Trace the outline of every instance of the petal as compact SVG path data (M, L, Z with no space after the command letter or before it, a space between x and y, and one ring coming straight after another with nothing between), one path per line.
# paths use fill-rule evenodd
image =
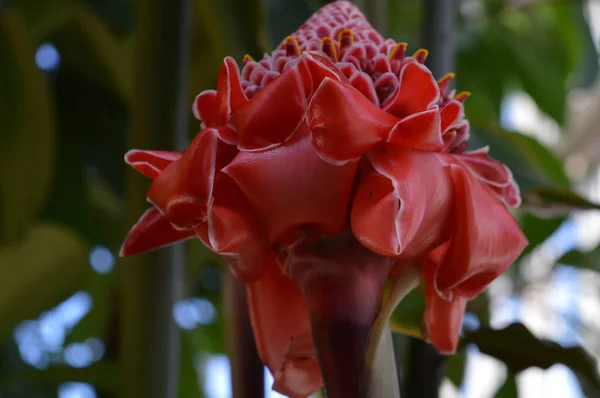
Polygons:
M172 163L180 158L182 154L178 152L160 151L130 150L125 155L125 162L131 166L143 175L152 179L156 179L163 170Z
M258 352L263 362L273 374L281 368L284 362L284 358L288 345L296 336L311 329L307 303L296 284L288 277L283 275L273 256L270 256L263 276L257 281L247 285L249 310Z
M226 57L220 70L218 76L217 95L216 99L218 114L214 119L218 121L218 124L225 124L229 118L230 114L244 106L248 101L241 86L239 69L234 59L230 57Z
M206 127L214 126L222 123L223 119L220 114L217 104L217 90L205 90L195 97L192 109L195 118L203 122Z
M397 145L420 150L429 151L438 151L444 149L444 142L442 138L440 127L440 117L438 107L434 105L431 109L411 115L403 119L394 127L389 136L388 141Z
M399 120L379 108L365 97L361 92L350 86L330 79L325 79L312 98L307 111L307 122L312 132L312 141L320 155L325 159L334 164L342 164L357 159L375 145L384 141Z
M512 174L507 166L497 161L486 156L474 156L468 153L459 155L455 155L456 159L474 175L477 179L486 184L498 187L504 187L512 183Z
M428 339L441 354L448 355L453 354L456 350L458 344L462 322L467 302L466 298L458 296L453 301L448 301L438 295L431 283L426 283L426 309L424 315L424 323L428 335Z
M194 236L194 231L189 230L181 231L174 229L167 220L156 208L152 207L145 212L134 226L130 230L118 254L122 257L146 252L160 248L174 243L180 241L188 239Z
M232 158L236 148L223 143L218 139L218 130L210 128L198 134L180 158L165 168L152 184L148 192L148 200L160 209L167 219L176 227L182 229L196 228L205 218L207 207L211 197L215 172L219 163L223 163Z
M299 69L295 67L287 70L279 77L258 92L248 103L233 114L229 124L237 131L239 139L238 147L242 150L252 151L270 148L286 141L293 135L304 116L306 107L306 98L303 80Z
M356 162L342 167L332 165L320 159L311 143L310 132L304 122L298 132L285 144L269 150L255 153L241 152L234 159L223 171L237 183L260 219L264 223L269 241L286 245L297 239L298 234L311 236L334 235L341 232L346 224L346 211L356 168Z
M316 358L312 359L296 359L294 360L286 359L281 369L276 372L274 376L274 380L273 389L283 395L293 398L303 398L311 396L323 386L323 382L318 362Z
M439 89L437 83L428 69L422 64L415 62L409 62L402 70L399 79L399 86L395 93L383 107L386 111L400 118L405 117L414 113L422 112L438 102L439 98Z
M390 222L398 217L400 209L400 202L394 193L394 188L390 179L376 172L370 172L360 185L354 197L351 215L351 224L354 235L362 244L371 250L382 255L393 256L397 254L400 239L395 222Z
M323 386L323 382L319 366L315 347L313 341L312 335L309 330L295 337L289 344L284 355L285 360L281 368L274 375L274 379L273 389L282 394L293 397L308 397Z
M488 284L510 267L527 245L527 240L512 216L499 200L463 167L456 165L449 165L454 187L455 198L452 215L452 233L450 244L435 273L435 285L438 292L448 298L462 296L470 299L484 290Z
M270 250L260 226L260 222L250 207L240 189L230 177L221 172L216 178L214 189L214 200L208 212L208 229L207 234L208 246L225 258L235 276L245 282L254 282L260 277L268 261L270 254Z
M327 57L318 52L311 52L309 53L304 53L301 58L301 62L307 67L307 72L310 76L311 84L307 90L308 98L321 85L322 81L326 78L347 83L348 83L348 80L338 67Z
M454 124L459 120L463 113L463 106L459 101L452 100L442 108L441 113L441 130L443 134Z
M379 106L379 101L373 82L372 78L364 72L359 72L350 77L350 84L364 95L369 101L378 106Z
M447 239L452 192L452 185L447 171L433 153L408 149L390 145L375 148L368 156L375 170L390 181L394 189L393 194L398 204L394 206L389 193L389 185L385 186L378 178L377 186L373 185L376 180L366 181L367 185L361 184L356 193L351 215L352 230L361 243L375 252L405 260L415 259L422 256L434 246ZM387 237L380 235L385 232Z
M499 187L489 186L496 196L499 199L507 206L514 208L520 207L521 201L521 197L520 190L516 182L512 181L511 184L504 187Z

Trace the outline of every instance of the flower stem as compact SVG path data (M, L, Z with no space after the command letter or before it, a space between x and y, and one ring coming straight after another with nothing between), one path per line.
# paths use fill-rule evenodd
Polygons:
M369 340L369 344L367 348L366 360L368 373L366 379L368 396L383 396L388 397L399 396L399 390L392 338L389 320L394 310L403 298L420 283L420 274L418 268L412 264L408 263L403 265L398 275L393 279L391 291L384 304L373 326Z
M384 396L369 395L366 389L369 384L366 380L366 351L371 330L381 308L381 301L385 281L391 267L391 260L375 254L362 247L351 237L341 237L309 245L304 245L297 249L291 258L289 266L291 274L301 288L307 300L311 317L313 336L328 398L383 398ZM390 381L396 382L395 376Z

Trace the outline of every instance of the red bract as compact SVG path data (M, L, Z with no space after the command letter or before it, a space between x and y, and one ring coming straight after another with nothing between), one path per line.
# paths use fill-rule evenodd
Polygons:
M261 358L275 375L275 389L294 397L307 396L322 385L318 363L332 398L361 387L359 381L349 381L350 389L337 384L339 377L349 366L360 367L365 355L344 349L353 344L362 350L381 304L384 283L390 272L409 263L421 264L427 300L424 322L430 340L442 353L455 351L466 301L477 295L518 257L527 242L505 205L518 206L520 195L507 167L487 157L487 149L466 153L469 126L464 117L462 103L468 95L447 92L451 74L437 82L423 63L427 54L424 49L406 57L406 44L382 39L353 4L339 0L320 9L298 30L258 63L246 56L241 73L233 59L226 57L218 77L217 90L206 91L197 96L192 110L204 127L185 152L128 151L125 161L153 180L146 199L153 205L131 230L120 254L136 254L196 236L211 250L223 255L236 275L247 284L251 317ZM336 340L332 332L342 324L354 325L355 341Z

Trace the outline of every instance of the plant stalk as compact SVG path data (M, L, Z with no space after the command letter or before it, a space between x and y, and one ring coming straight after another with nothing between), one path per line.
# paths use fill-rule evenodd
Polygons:
M119 275L121 304L119 317L120 325L119 358L122 367L120 395L124 398L161 398L178 396L179 373L180 333L173 320L172 313L173 304L183 295L183 284L185 257L182 244L171 249L126 259ZM182 149L187 143L187 116L183 111L190 108L185 105L188 70L189 22L191 0L174 0L167 4L158 0L136 2L134 26L134 92L132 106L131 131L128 148ZM132 226L147 207L144 201L148 182L132 170L127 169L126 182L126 226Z
M391 395L370 395L368 389L371 383L368 379L373 373L367 371L367 347L372 328L380 311L384 285L391 266L391 260L372 253L363 247L350 236L333 238L314 244L304 244L296 250L290 261L289 267L292 277L300 287L307 300L310 312L313 335L326 393L328 398L395 398ZM397 378L384 379L385 383L397 383ZM389 358L393 363L393 350L388 350ZM394 390L386 387L384 391ZM390 363L386 360L381 363Z

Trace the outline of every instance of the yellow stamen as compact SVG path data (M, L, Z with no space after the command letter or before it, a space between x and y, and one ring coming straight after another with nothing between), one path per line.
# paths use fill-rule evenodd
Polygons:
M454 78L455 78L455 73L452 72L448 73L436 82L438 82L438 84L441 84L445 82Z
M301 49L299 44L296 38L292 36L288 36L284 41L284 47L286 51L286 55L289 56L300 56L301 54Z
M322 51L330 57L334 62L338 62L338 57L336 45L332 38L328 37L324 37L321 42L322 44Z
M456 95L454 99L460 102L464 102L471 94L471 93L467 91L463 91Z
M349 46L353 45L354 41L354 34L351 30L347 29L344 29L339 33L338 38L338 42L341 48L349 47Z
M403 42L402 42L395 45L390 52L388 56L389 60L393 60L395 59L401 61L404 59L405 54L407 46L407 43Z
M249 54L245 54L243 58L242 65L246 65L249 62L255 62L255 60Z
M424 63L428 55L428 50L424 49L420 49L416 51L413 56L419 63Z

